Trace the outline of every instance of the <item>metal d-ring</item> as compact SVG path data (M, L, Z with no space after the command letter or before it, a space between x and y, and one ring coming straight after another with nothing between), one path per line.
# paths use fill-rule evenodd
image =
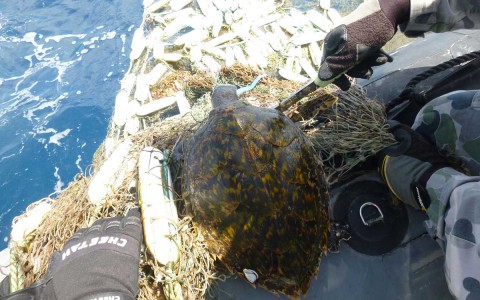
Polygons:
M384 220L384 216L379 206L376 204L372 202L367 202L363 204L362 204L359 210L359 213L362 221L364 225L369 227L383 221ZM367 206L371 206L375 207L378 211L380 215L380 216L374 219L367 222L364 217L363 214L363 209Z

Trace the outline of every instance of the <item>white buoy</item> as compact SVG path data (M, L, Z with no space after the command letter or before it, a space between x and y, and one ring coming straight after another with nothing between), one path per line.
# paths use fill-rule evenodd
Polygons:
M226 53L225 64L227 67L231 67L235 62L234 54L233 49L232 47L228 46L225 50Z
M329 19L319 12L315 10L310 10L305 13L305 17L314 25L321 30L325 32L328 32L333 28L334 24Z
M291 70L286 70L288 69L280 68L278 72L280 76L286 79L291 81L295 81L300 83L304 83L308 81L310 79L302 75L295 73Z
M308 45L309 51L310 56L313 63L315 65L318 67L320 66L322 55L322 53L319 46L317 42L313 42Z
M130 60L132 61L140 57L140 56L146 47L147 43L147 40L146 40L144 35L143 28L138 28L134 33L132 40L132 43L130 55Z
M274 13L258 19L256 20L252 23L252 27L258 27L263 26L270 23L274 22L282 17L282 15L278 13Z
M0 253L0 282L3 281L4 278L10 274L10 252L9 248L4 248Z
M270 26L273 32L277 37L284 46L288 41L288 38L284 31L283 30L277 22L274 22L270 24Z
M162 152L152 147L147 147L141 151L138 165L139 187L139 198L142 214L143 228L145 239L145 243L149 251L159 263L166 266L175 262L179 259L178 241L173 237L177 231L178 215L174 201L172 191L173 189L170 172L165 158Z
M195 46L190 49L190 61L194 63L199 62L201 61L202 57L202 48L198 46Z
M191 107L189 102L183 91L179 91L175 93L175 95L176 101L181 115L182 115L190 111Z
M208 18L213 18L214 11L216 10L213 6L213 4L211 0L196 0L197 3L203 15Z
M129 135L133 135L137 133L140 129L140 121L138 118L134 117L127 119L125 126L125 132Z
M249 62L253 65L257 65L261 68L265 68L268 66L268 62L267 58L263 56L255 44L250 41L246 43L245 52L247 53Z
M33 204L34 206L25 213L12 224L12 228L10 236L12 242L14 242L20 245L23 245L28 236L36 230L51 208L51 204L46 201L41 201L41 202Z
M138 75L137 78L135 92L134 96L135 100L136 100L142 103L146 102L150 97L150 88L147 82L146 76L144 75Z
M148 13L154 13L159 10L163 7L167 5L168 4L170 0L160 0L153 3L147 7L147 5L145 11Z
M183 54L179 52L173 52L169 53L164 53L163 57L161 59L168 62L176 62L181 60L183 56Z
M227 4L225 0L212 0L213 4L217 7L218 10L223 12L226 11L227 7Z
M195 29L180 36L174 41L174 45L178 46L183 45L190 47L190 46L198 44L204 40L208 38L209 34L207 30L202 28L198 29Z
M218 45L222 44L228 41L235 39L238 35L238 34L234 32L230 32L219 36L211 40L204 44L204 47L214 47Z
M95 174L88 187L88 195L90 202L99 206L104 204L107 196L115 192L119 188L125 177L131 170L133 158L128 156L134 144L130 139L126 139L118 145L101 167Z
M233 48L234 53L235 57L235 58L240 64L244 65L248 65L248 60L247 60L243 51L238 45L235 45Z
M302 57L299 60L300 65L304 71L308 74L311 79L315 79L317 76L317 72L313 67L308 61L308 60Z
M165 44L163 43L158 43L153 46L153 52L152 54L154 58L158 60L162 59L165 53Z
M164 37L168 39L179 32L183 29L190 26L190 18L179 18L175 19L165 27L164 32Z
M129 96L125 93L127 92L120 91L116 96L114 112L113 116L113 120L116 126L123 127L127 119L128 114L128 110Z
M335 26L337 26L343 23L343 19L341 15L340 15L336 9L332 8L331 8L327 10L327 15L330 20L334 25Z
M220 10L216 10L213 14L212 27L212 31L211 33L213 37L218 37L219 34L223 24L223 14Z
M204 52L213 56L219 59L224 60L226 59L226 54L224 50L214 47L206 47L202 49Z
M155 46L163 43L162 37L164 33L164 31L159 27L155 27L149 35L148 34L147 41L147 47L150 49L155 49Z
M299 33L293 36L292 37L290 41L293 44L298 46L305 45L315 42L323 41L326 35L326 33L325 32L317 31L318 32L313 32Z
M286 56L287 56L286 61L284 68L288 70L293 70L294 65L294 61L296 53L296 51L294 47L292 47L288 49Z
M148 85L153 85L158 82L159 79L168 71L168 67L165 65L161 63L159 63L147 74L145 74L145 80Z
M285 16L277 21L277 22L279 25L281 27L290 34L293 35L297 33L297 31L295 28L294 23L290 17L289 16Z
M217 74L220 71L221 67L220 63L217 62L213 57L206 55L202 57L202 61L213 74Z
M192 0L171 0L169 4L171 9L174 11L177 11L183 8L192 2Z
M233 18L233 13L231 11L227 11L226 13L225 11L224 17L225 23L228 25L232 25L234 21Z
M244 17L247 12L247 10L245 9L236 9L238 10L234 11L233 16L233 21L236 22L237 22Z
M321 8L325 10L328 10L331 6L331 0L319 0L320 4L319 2Z
M157 112L173 105L177 102L175 97L164 97L139 106L136 112L136 115L140 117L144 117Z
M125 76L121 81L121 91L125 93L129 96L130 96L132 90L135 85L136 79L136 75L132 73L130 73L126 75Z

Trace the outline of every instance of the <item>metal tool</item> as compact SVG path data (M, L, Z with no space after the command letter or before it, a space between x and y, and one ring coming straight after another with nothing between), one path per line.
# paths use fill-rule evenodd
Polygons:
M317 89L321 87L324 87L331 83L334 79L327 81L322 81L317 75L316 79L313 80L298 90L287 98L285 99L277 106L274 108L282 112L284 111L300 100L304 97Z
M287 109L307 95L319 88L325 87L344 74L354 67L359 66L357 64L345 70L334 78L330 80L326 81L321 80L318 76L314 79L284 100L274 109L276 109L282 112ZM392 62L393 58L387 53L381 49L380 49L371 56L377 60L382 57L385 61L381 62L377 61L376 64L371 64L374 66L388 62ZM363 61L369 61L368 59Z

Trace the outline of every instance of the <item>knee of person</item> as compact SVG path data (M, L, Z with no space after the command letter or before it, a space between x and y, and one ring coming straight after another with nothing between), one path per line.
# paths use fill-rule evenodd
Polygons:
M448 114L455 110L461 110L469 108L472 108L476 110L480 110L480 90L461 90L448 93L438 97L428 102L419 112L414 123L414 126L421 122L427 116L433 112L444 113Z
M472 108L480 111L480 90L462 90L460 91L454 91L436 98L430 101L418 112L412 128L416 130L426 126L433 130L437 128L439 124L441 115L445 115L449 116L455 113L455 111L460 111L466 109Z

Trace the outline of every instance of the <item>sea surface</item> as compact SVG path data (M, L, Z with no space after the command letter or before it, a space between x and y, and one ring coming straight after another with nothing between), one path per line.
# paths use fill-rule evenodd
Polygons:
M115 98L120 86L119 82L128 68L131 39L134 31L142 21L142 0L68 0L22 1L0 0L0 250L6 247L13 218L23 212L29 204L66 187L77 173L84 173L91 162L94 153L105 137Z

